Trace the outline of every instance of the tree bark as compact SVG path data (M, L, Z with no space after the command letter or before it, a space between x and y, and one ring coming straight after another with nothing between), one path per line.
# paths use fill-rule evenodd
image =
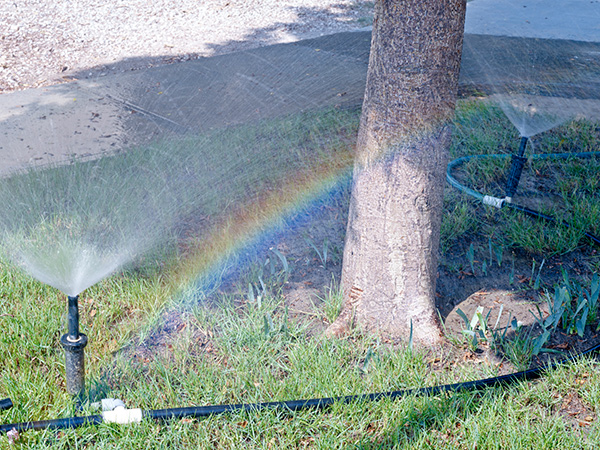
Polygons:
M414 342L430 346L441 341L441 332L435 304L435 295L444 182L450 141L450 123L456 100L464 28L465 0L378 0L376 4L366 89L356 150L352 192L343 261L342 282L344 305L341 315L327 330L328 335L345 333L353 323L365 329L407 339L412 326Z

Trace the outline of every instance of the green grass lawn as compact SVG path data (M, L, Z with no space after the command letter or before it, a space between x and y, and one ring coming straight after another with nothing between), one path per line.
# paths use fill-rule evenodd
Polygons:
M468 355L463 343L437 351L410 350L406 343L395 343L356 331L345 339L324 339L315 331L314 322L330 321L335 314L335 290L301 319L289 310L284 291L291 272L302 268L300 259L280 259L271 254L272 270L262 255L226 286L218 286L200 299L189 285L190 277L206 263L190 262L190 241L181 250L168 249L165 264L144 265L144 261L87 289L80 297L82 330L89 338L86 354L87 385L91 401L106 397L121 398L129 408L152 409L230 403L249 403L340 396L423 387L493 376L500 370L497 364L456 359L456 353ZM105 424L70 430L23 433L14 447L0 436L0 448L114 449L157 448L296 448L519 449L596 448L600 442L600 365L595 357L586 357L549 371L542 379L474 392L335 405L324 410L239 412L208 418L121 426ZM587 165L575 160L560 164L545 162L532 164L533 181L525 180L524 200L535 201L535 173L543 174L543 186L558 202L538 205L566 221L580 220L574 228L576 232L557 238L558 228L552 224L541 225L506 212L487 209L448 189L442 237L442 265L462 260L463 269L470 265L464 251L474 242L476 255L485 253L491 238L507 259L512 253L520 257L579 258L577 279L585 286L599 269L599 256L583 244L582 230L598 234L598 161ZM78 413L65 390L63 351L58 339L66 330L66 297L62 294L29 278L4 261L0 265L0 398L10 397L16 406L0 414L1 424L96 413L87 406ZM518 143L518 137L497 109L479 101L465 101L459 105L453 155L506 152ZM600 136L598 125L574 121L536 138L537 151L598 151ZM498 192L506 163L463 167L462 179L483 192ZM322 247L303 240L306 254L321 253L314 264L324 263ZM356 130L358 113L343 118L344 130ZM508 258L503 267L510 272Z

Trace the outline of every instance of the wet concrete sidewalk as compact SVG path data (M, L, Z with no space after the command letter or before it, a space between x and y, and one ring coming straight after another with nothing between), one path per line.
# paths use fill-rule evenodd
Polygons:
M269 46L253 50L88 80L77 81L54 86L0 95L0 165L3 172L30 165L57 162L68 158L103 154L122 148L167 137L291 114L323 107L360 105L363 95L370 41L370 32L344 33L296 43Z
M55 163L82 156L94 157L131 146L222 127L327 107L358 107L362 102L369 54L370 34L369 30L336 34L289 44L281 44L232 54L169 65L117 75L77 81L49 87L0 95L0 172L4 173L33 165ZM549 19L529 28L524 26L531 22L522 11L541 13L542 2L529 0L500 2L487 0L469 2L461 76L461 91L467 94L473 90L487 90L507 79L529 80L530 74L549 76L546 82L557 89L551 94L591 102L586 111L600 119L600 107L595 106L600 98L600 40L597 23L579 27L589 40L570 40L547 26ZM502 17L497 4L505 7L504 13L516 24L499 26L490 17ZM530 66L521 64L533 51L537 64L533 73ZM521 31L523 36L498 36L497 29ZM600 2L589 2L594 9L587 16L593 18L600 6ZM568 3L584 4L581 0L568 0ZM481 65L481 54L486 55L486 64Z

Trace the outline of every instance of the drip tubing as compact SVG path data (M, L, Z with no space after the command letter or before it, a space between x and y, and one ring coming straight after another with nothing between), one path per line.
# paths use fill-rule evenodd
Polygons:
M501 376L465 382L412 389L367 394L299 400L242 404L232 404L147 410L124 410L124 412L133 412L121 421L113 419L105 413L96 415L0 425L0 432L6 433L12 430L20 432L31 430L75 428L90 425L96 425L106 422L131 423L146 419L165 421L189 417L197 418L235 412L254 412L267 409L281 409L285 411L296 411L304 409L322 409L337 403L345 404L366 401L377 401L383 399L397 399L408 396L433 396L448 392L456 392L476 390L506 384L520 380L530 380L539 378L544 371L553 369L560 365L580 357L600 350L600 343L580 353L550 364L545 367L540 367ZM448 164L447 177L449 184L482 202L494 203L489 197L460 184L450 173L454 168L471 159L499 158L509 156L497 154L493 155L476 155L459 158ZM498 207L505 205L535 217L556 222L554 218L533 210L498 199ZM584 152L586 153L552 154L543 154L533 155L532 159L583 157L600 156L597 152ZM8 409L13 405L10 399L0 400L0 405ZM586 233L596 244L600 244L600 239Z
M4 399L0 400L0 411L7 410L11 408L12 408L13 404L10 398L6 398L8 399Z
M581 353L550 364L545 367L540 367L496 377L465 382L421 388L367 394L300 400L242 404L231 404L163 409L155 410L144 410L138 415L139 419L120 422L113 420L107 420L105 414L80 417L73 417L51 420L0 425L0 431L5 433L14 429L19 432L30 430L57 429L75 428L90 425L97 425L105 422L128 423L138 422L145 418L160 421L165 421L184 418L197 418L236 412L255 412L267 409L280 409L284 411L296 411L304 409L322 409L337 403L349 404L354 402L377 401L384 399L397 399L409 396L435 396L447 392L457 392L477 390L518 381L525 381L539 378L544 371L551 370L564 363L600 350L600 343Z
M555 369L558 365L599 350L600 344L598 344L579 354L551 364L546 367L540 367L496 377L465 382L421 388L376 393L292 401L231 405L206 406L144 411L143 417L161 421L187 417L202 417L230 412L247 411L256 411L276 408L291 411L311 408L316 409L322 409L337 403L347 404L356 402L377 401L384 399L397 399L409 396L435 396L447 392L456 392L476 390L509 383L520 380L530 380L539 378L543 371Z
M514 209L532 217L536 218L540 218L544 220L552 222L557 223L557 221L554 217L544 214L540 212L520 205L511 203L507 203L507 206L512 209ZM600 246L600 238L588 232L584 232L584 235L589 239L596 245ZM571 227L569 223L565 221L562 221L561 224L567 227Z
M90 415L92 416L72 417L50 420L27 422L15 424L0 425L0 432L8 433L9 431L14 430L20 433L24 431L33 430L58 429L76 428L88 425L101 424L103 420L101 415Z

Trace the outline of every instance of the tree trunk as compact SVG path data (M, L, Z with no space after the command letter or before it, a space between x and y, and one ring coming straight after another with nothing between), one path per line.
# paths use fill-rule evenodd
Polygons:
M431 346L441 340L439 321L434 303L444 183L450 140L450 122L455 106L464 27L465 0L377 0L376 5L366 90L356 151L353 184L343 261L342 282L344 305L341 315L328 329L327 334L341 334L354 324L368 330L408 339L412 325L414 342Z

